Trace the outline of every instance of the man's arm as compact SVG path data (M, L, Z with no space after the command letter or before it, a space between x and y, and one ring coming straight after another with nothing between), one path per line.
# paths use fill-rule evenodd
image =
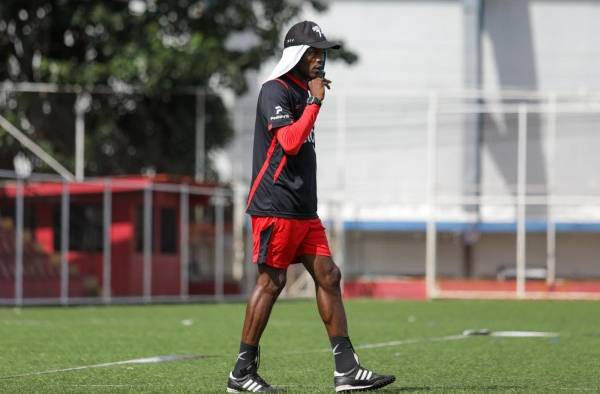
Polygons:
M274 130L277 139L286 154L291 155L296 155L305 141L308 137L313 127L320 109L320 105L312 104L306 106L300 118L291 124Z
M320 105L315 104L311 104L306 106L302 115L297 121L289 125L281 127L276 131L276 135L279 142L283 148L286 154L292 155L296 155L310 133L313 127L320 109ZM311 80L308 83L310 94L322 101L325 96L325 87L330 88L331 80L319 77Z

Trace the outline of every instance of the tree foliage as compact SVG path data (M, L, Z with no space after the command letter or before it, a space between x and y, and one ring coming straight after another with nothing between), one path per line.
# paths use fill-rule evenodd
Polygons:
M307 3L320 12L327 8L322 1L272 0L249 1L245 0L123 0L119 1L91 0L82 1L66 0L3 0L0 4L0 81L54 83L64 85L76 85L93 92L90 108L86 115L86 175L135 173L149 167L161 172L193 174L194 158L195 97L188 91L190 87L206 88L206 149L222 146L233 133L226 108L217 92L226 87L239 95L247 89L245 75L248 70L257 70L263 62L275 55L281 46L282 28L299 15ZM51 94L0 92L0 111L58 159L72 169L74 160L74 107L76 95L71 93ZM0 168L11 168L13 155L21 148L14 139L0 131ZM337 56L350 63L357 58L351 51L343 51ZM108 87L120 93L105 94L97 90L98 85ZM44 169L41 163L34 161L37 170Z

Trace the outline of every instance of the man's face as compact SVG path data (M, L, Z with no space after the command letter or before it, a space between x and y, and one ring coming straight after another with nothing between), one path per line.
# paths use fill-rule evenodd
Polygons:
M325 51L322 49L310 47L306 51L298 65L298 69L304 78L310 80L315 78L319 76L319 72L323 64Z

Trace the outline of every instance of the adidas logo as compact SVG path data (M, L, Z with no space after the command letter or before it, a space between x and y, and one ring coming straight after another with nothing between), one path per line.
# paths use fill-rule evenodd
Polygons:
M354 378L356 380L369 380L372 376L373 372L366 369L363 369L359 368ZM340 373L336 371L334 371L334 377L342 377L347 376L348 373Z
M262 387L263 386L256 382L251 379L249 379L242 387L247 390L249 391L256 392L262 388Z
M368 380L370 379L372 375L372 371L370 371L366 369L359 369L355 377L356 380Z

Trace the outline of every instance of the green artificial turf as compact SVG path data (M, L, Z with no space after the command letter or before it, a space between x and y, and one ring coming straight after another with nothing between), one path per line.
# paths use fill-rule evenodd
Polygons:
M383 391L408 393L479 392L549 393L600 392L600 304L593 302L460 301L409 302L362 300L351 300L346 303L351 337L364 365L379 372L396 374L398 380ZM209 305L181 305L0 309L0 392L83 393L121 392L186 393L224 392L228 373L236 358L244 309L244 304ZM286 387L289 392L333 392L333 365L327 337L313 301L280 301L276 306L262 341L261 374L269 383ZM559 332L559 338L519 338L473 337L456 340L430 340L460 334L463 330L480 328L499 330L530 330ZM16 377L8 376L156 356L160 355L195 355L207 358L150 364L122 365ZM363 345L408 340L400 344L360 349Z

